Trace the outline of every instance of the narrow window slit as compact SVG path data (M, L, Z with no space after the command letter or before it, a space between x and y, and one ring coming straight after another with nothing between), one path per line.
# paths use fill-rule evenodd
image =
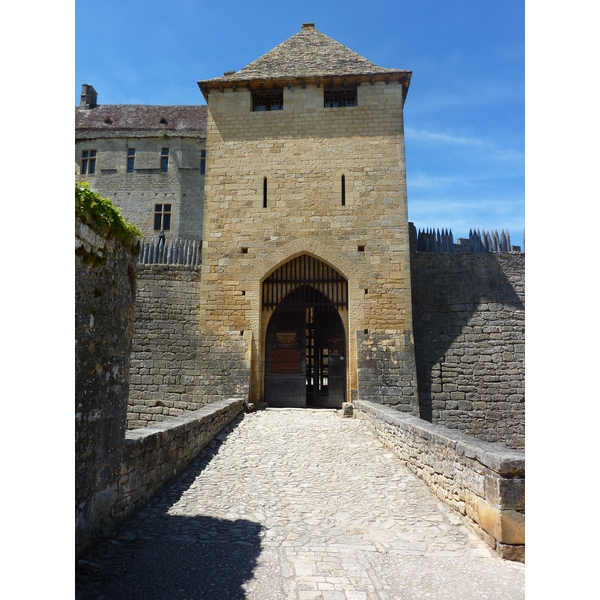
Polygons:
M264 177L263 182L263 208L267 208L267 177Z
M345 206L345 175L342 175L341 178L341 202L342 206Z

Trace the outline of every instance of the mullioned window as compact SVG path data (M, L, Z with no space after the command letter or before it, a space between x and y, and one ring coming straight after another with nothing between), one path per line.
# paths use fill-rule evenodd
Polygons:
M352 107L357 106L357 86L351 86L347 87L339 86L326 86L324 89L324 107L327 108Z
M96 165L97 151L95 150L82 150L82 160L81 173L85 175L90 175L95 174Z
M275 88L270 90L252 92L252 110L255 112L274 111L283 110L283 88Z

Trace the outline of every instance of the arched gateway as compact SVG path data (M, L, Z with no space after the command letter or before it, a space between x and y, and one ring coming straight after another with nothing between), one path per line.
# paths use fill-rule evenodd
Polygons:
M346 279L332 267L309 255L300 255L285 263L262 282L262 314L267 323L265 345L264 399L269 406L284 407L340 407L346 398L347 338L346 334L348 317L348 284Z

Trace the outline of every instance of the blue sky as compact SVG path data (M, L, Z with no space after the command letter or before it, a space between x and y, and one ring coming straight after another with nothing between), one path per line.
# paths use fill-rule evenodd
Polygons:
M281 3L236 1L208 2L189 0L166 3L145 0L89 2L75 1L75 78L74 101L78 105L82 83L90 83L97 89L100 104L138 103L145 104L204 104L196 82L243 67L299 31L303 22L314 22L317 29L381 66L414 71L405 108L405 127L409 218L419 228L451 228L455 238L468 236L469 229L509 229L512 244L521 246L525 217L525 2L512 0L500 2L474 1L366 1Z

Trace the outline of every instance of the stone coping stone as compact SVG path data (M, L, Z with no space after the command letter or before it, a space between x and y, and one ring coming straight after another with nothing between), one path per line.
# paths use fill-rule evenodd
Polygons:
M467 434L438 425L432 424L419 418L386 406L363 400L356 400L355 405L359 410L373 415L380 420L401 428L412 434L455 450L457 455L475 459L484 466L503 476L519 476L524 477L525 469L525 451L504 448L496 444L479 440Z
M162 421L154 423L142 428L127 431L125 443L143 443L151 438L160 437L160 434L181 430L185 431L190 429L203 422L209 421L237 405L240 413L243 409L244 399L235 397L210 403L195 411L191 411L185 414Z

